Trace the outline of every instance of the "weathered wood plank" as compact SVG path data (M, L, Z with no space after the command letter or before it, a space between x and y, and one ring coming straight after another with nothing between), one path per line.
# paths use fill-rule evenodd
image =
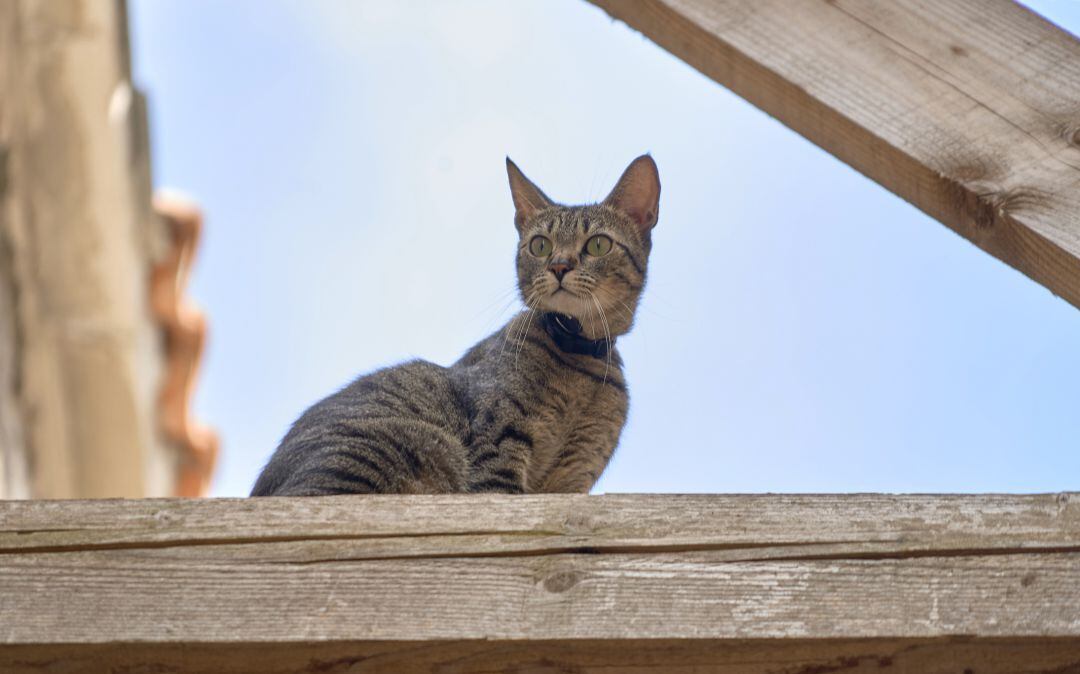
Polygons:
M590 0L709 77L726 86L794 130L1076 306L1080 307L1080 41L1010 0L889 0Z
M1080 637L1080 553L903 559L730 562L706 552L687 553L617 554L245 564L134 560L123 554L7 555L0 562L0 615L19 617L0 627L0 643L183 642L329 640L441 640L692 639L811 638L823 639L960 637Z
M775 555L804 557L829 555L873 557L976 553L1001 554L1022 550L1045 551L1080 549L1080 506L1075 495L1068 494L933 496L907 495L569 495L561 497L480 495L468 496L278 499L27 501L0 504L0 554L23 551L82 551L105 548L174 549L172 554L211 557L222 547L228 559L239 560L249 551L254 561L289 561L295 553L341 555L347 558L516 555L590 551L653 552L692 550L726 551L745 559L760 559Z
M0 506L0 671L95 671L93 667L156 667L161 671L641 671L727 672L866 671L888 665L903 671L1025 672L1080 667L1080 501L1072 494L1024 496L778 496L404 496L277 499L9 502Z

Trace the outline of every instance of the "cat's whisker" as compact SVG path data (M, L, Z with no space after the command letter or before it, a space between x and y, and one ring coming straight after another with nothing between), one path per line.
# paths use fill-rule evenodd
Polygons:
M505 301L493 318L490 318L484 323L482 331L485 332L489 332L496 323L505 322L505 317L508 311L512 308L515 303L520 303L520 298L515 297Z
M594 320L594 304L595 300L592 295L591 291L587 289L583 289L584 294L578 298L582 306L582 310L583 317L582 324L588 334L591 335L596 334L596 320L600 318L598 313Z
M525 310L521 315L521 320L518 324L517 328L510 341L511 349L514 349L514 346L527 330L532 318L535 308L539 301L539 298L536 299L526 305Z
M515 358L515 368L517 367L519 356L520 358L521 351L527 338L535 312L535 306L539 304L540 298L538 295L532 307L529 308L529 316L525 326L524 332L522 334Z
M626 314L627 318L631 318L633 315L633 310L623 301L616 297L614 292L602 286L597 286L593 289L598 295L609 301L621 305L621 308L613 306L612 309L620 311Z
M515 318L514 324L507 331L504 337L502 348L502 353L504 353L508 342L512 348L517 339L517 335L522 329L525 322L530 315L532 305L536 296L531 287L525 291L525 304L524 311L519 313Z
M513 285L494 296L494 298L473 315L470 320L475 320L490 310L498 304L503 303L503 307L499 313L504 312L506 308L516 297L519 291L517 286Z
M527 318L524 322L524 329L520 332L520 336L514 356L514 367L517 368L519 363L520 354L527 337L529 329L531 328L532 319L534 314L534 310L530 309Z
M590 303L586 301L586 296L578 296L578 300L582 307L581 311L583 314L584 320L582 321L586 329L589 334L594 334L595 323L592 318L592 307Z
M506 346L508 343L513 344L516 340L516 334L520 329L522 324L531 313L530 305L532 302L529 298L530 294L526 291L525 298L525 311L518 314L514 318L503 334L500 349L500 356L504 355L506 351Z
M521 318L521 312L513 317L508 325L503 330L500 341L500 356L505 355L505 347L516 324Z
M611 345L612 339L608 323L602 305L596 295L590 291L589 294L595 304L603 323L607 345L605 366L604 381L606 383L611 364Z
M622 317L627 324L621 329L628 329L633 323L634 313L626 303L614 296L613 292L600 286L596 286L595 291L607 300L621 305L622 309L616 305L609 308L616 311L616 318L622 313Z

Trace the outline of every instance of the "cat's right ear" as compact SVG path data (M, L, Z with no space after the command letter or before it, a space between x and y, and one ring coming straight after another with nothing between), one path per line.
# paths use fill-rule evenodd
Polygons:
M526 177L511 159L507 156L506 163L510 187L515 209L515 225L520 233L523 228L524 224L527 219L537 212L553 205L552 201L534 184Z

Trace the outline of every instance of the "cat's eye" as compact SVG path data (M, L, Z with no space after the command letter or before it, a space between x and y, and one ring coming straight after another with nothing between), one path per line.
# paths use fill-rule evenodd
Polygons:
M597 235L588 240L585 247L585 251L591 256L598 257L605 255L611 250L612 245L612 241L609 237L602 235Z
M531 254L537 257L546 257L550 255L552 251L552 244L551 240L543 236L537 235L530 241L529 250Z

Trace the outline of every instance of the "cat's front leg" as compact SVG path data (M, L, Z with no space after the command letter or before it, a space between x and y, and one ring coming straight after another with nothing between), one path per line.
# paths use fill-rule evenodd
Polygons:
M526 491L527 459L526 453L528 449L521 438L504 438L498 443L486 443L472 449L470 453L470 474L467 491L475 493L499 493L522 494Z
M606 467L617 446L626 415L627 399L624 394L605 399L587 409L583 417L585 421L580 422L571 430L562 446L548 465L537 490L541 493L589 493Z
M555 476L544 483L540 489L540 493L558 493L569 494L574 493L587 494L592 488L598 478L586 473L575 472L571 474L566 474Z
M615 443L598 441L594 438L575 442L570 440L556 456L555 461L539 489L540 493L589 493L606 466L613 452Z

